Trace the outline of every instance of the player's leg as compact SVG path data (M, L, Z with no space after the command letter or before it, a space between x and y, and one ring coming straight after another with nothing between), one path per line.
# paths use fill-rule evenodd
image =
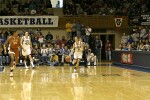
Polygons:
M94 66L98 65L97 64L97 58L98 57L94 56Z
M79 52L77 56L77 60L76 67L78 68L83 55L81 51L80 54Z
M80 61L82 59L78 58L77 60L76 67L77 69L79 67Z
M89 67L91 60L91 56L89 54L87 57L87 63L89 64L87 64Z
M33 64L33 59L31 55L29 55L30 62L33 68L35 67L34 62Z
M24 56L24 62L25 68L29 68L27 65L27 61L26 63L27 59L27 56Z
M16 68L16 64L18 64L19 59L18 55L17 58L15 55L15 63L14 64Z
M73 66L77 61L77 59L78 55L75 51L74 55L73 59L74 58L72 62Z
M74 58L72 63L73 65L77 63L77 60L78 59Z
M74 58L72 63L74 66L76 62L77 64L77 59L75 58ZM75 65L74 70L75 73L77 69Z
M15 68L17 63L18 64L19 59L19 55L20 51L17 49L15 50L14 51L14 66Z
M10 54L11 61L10 64L10 77L14 76L13 75L14 68L15 60L14 54Z

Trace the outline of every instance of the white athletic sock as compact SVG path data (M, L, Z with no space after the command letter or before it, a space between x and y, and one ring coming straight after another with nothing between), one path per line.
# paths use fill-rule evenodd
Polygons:
M31 64L33 68L34 66L34 65L32 61Z
M27 66L26 62L24 62L25 66Z
M29 68L26 63L27 62L24 62L25 68Z

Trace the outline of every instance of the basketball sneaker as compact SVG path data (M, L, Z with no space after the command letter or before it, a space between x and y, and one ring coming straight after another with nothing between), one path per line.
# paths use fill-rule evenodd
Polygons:
M27 69L29 69L29 67L27 66L24 67Z
M35 68L35 66L32 61L31 64L32 68Z
M75 74L77 72L77 68L75 66L74 71Z
M10 77L13 77L13 71L11 69L10 73Z
M35 68L35 65L32 65L32 68Z

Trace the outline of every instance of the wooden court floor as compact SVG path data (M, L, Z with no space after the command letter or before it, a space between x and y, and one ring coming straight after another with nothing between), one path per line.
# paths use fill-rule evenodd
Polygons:
M0 72L0 100L150 100L150 73L142 72L139 71L116 67L111 65L111 64L104 63L99 66L90 66L92 67L85 68L81 66L77 73L71 73L73 72L73 68L69 66L58 67L42 66L37 66L36 69L31 69L27 70L22 67L17 67L14 72L14 77L12 78L9 77L9 67L5 67L5 68L4 72Z

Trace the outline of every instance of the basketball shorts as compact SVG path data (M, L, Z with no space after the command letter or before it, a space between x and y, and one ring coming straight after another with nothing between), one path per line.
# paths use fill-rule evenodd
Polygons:
M26 51L22 50L22 55L25 56L32 54L31 53L31 49L29 48L27 49L24 50Z
M16 58L19 58L19 49L17 48L10 48L8 53L10 54L14 54Z
M82 59L82 57L83 53L81 52L75 52L74 55L74 59Z

